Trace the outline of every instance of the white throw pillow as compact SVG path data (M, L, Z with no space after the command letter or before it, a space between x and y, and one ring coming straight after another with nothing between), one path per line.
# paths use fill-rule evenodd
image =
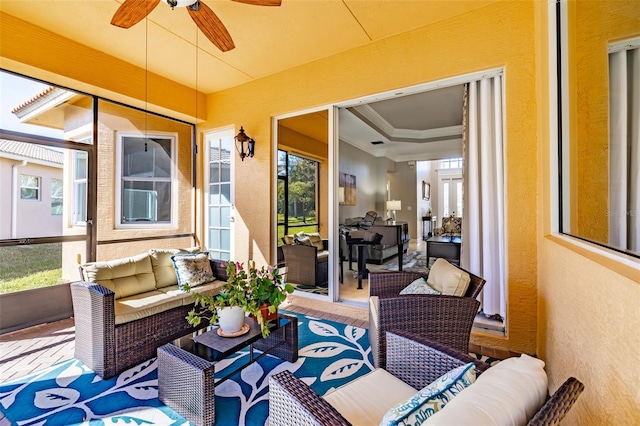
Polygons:
M469 363L451 370L422 389L411 398L398 404L387 412L380 423L381 426L411 425L418 425L439 411L457 395L466 388L475 382L476 378L475 368L473 363Z
M439 295L442 293L429 285L422 276L411 283L402 290L400 292L401 295L410 294L434 294Z
M469 274L446 261L446 259L438 258L430 269L427 282L430 286L439 291L444 295L464 296L468 287L470 282L470 278Z
M481 374L473 385L462 391L440 411L429 418L425 424L434 425L526 425L544 403L548 394L547 386L548 382L542 360L525 355L519 357L509 358L498 363Z

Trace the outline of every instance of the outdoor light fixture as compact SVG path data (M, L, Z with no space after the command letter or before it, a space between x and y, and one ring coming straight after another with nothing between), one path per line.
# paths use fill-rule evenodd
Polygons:
M392 211L393 223L394 225L396 221L396 212L397 210L401 210L401 200L388 200L386 203L386 207L387 211Z
M242 161L243 161L245 157L253 157L254 153L255 141L251 138L245 134L243 127L241 126L239 133L234 137L236 144L236 148ZM247 144L247 150L245 153L244 146L245 141Z

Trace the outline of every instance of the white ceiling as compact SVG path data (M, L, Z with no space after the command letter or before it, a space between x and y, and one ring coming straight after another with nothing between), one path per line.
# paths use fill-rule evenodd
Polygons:
M185 85L206 93L211 93L242 84L307 63L483 7L498 0L464 0L443 2L439 0L283 0L280 7L255 6L227 0L204 0L226 26L236 45L235 49L223 53L210 43L198 30L184 8L171 9L162 2L142 21L127 30L110 25L110 20L123 0L0 0L0 11L19 18ZM396 129L425 131L451 126L457 119L457 96L445 90L424 100L383 101L370 106L371 110ZM391 144L397 137L383 133L372 138ZM386 155L392 157L393 146L388 145ZM447 104L450 100L456 102L456 106Z
M408 161L431 160L461 156L462 146L463 85L455 85L449 87L441 88L370 103L340 110L339 132L342 140L378 157L384 156L396 161Z

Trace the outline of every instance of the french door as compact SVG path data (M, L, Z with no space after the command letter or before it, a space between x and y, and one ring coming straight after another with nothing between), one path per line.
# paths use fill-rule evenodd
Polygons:
M205 139L205 156L206 160L205 175L205 185L206 189L205 200L205 244L212 258L224 260L230 260L233 247L233 201L232 197L233 191L231 179L232 173L231 161L234 150L233 129L207 133Z

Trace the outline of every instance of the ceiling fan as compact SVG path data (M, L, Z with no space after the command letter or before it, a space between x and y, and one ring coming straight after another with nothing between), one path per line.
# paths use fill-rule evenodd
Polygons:
M189 14L198 27L211 42L223 52L229 51L235 47L233 40L222 22L217 16L204 2L197 0L162 0L172 8L177 7L186 7ZM111 24L125 29L131 27L146 17L158 4L160 0L125 0L116 11L111 21ZM252 5L267 6L280 6L282 0L232 0L238 2Z

